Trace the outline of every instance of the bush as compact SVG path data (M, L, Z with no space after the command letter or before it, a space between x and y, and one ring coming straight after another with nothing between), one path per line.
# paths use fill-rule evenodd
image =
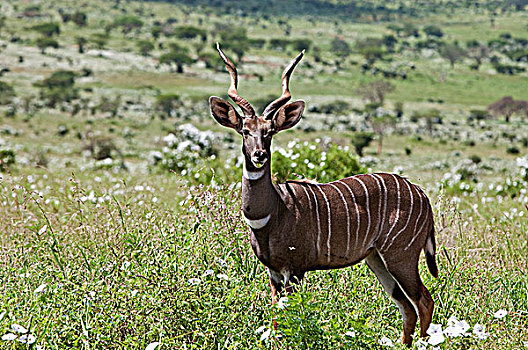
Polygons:
M42 54L44 54L47 47L55 48L55 49L59 48L59 44L55 39L47 37L42 37L44 38L39 38L36 40L36 44L39 49L40 49Z
M13 87L9 84L5 82L1 81L0 82L0 105L6 105L12 102L13 99L16 95Z
M342 147L333 143L329 143L318 140L315 142L306 142L302 143L295 141L289 142L287 150L282 148L274 152L272 158L272 172L277 178L281 182L288 180L295 179L294 174L299 178L315 179L320 182L327 182L361 173L365 173L366 169L362 167L354 154L349 151L348 147Z
M156 111L160 112L163 120L166 117L170 117L174 116L174 111L180 101L180 96L175 94L163 94L156 97L155 107Z
M519 154L520 152L519 148L515 146L510 146L512 147L508 147L506 151L509 154Z
M223 181L239 181L242 172L236 168L235 163L231 160L221 162L217 157L217 153L213 146L214 133L207 131L201 131L191 124L183 124L163 138L164 147L159 151L155 151L151 153L154 167L166 171L173 171L187 180L192 183L210 183L214 175ZM214 172L208 170L214 168Z
M363 157L363 149L369 146L369 145L374 138L374 134L370 132L357 132L352 135L351 140L352 145L353 145L356 152L360 157Z
M10 149L0 149L0 171L7 171L9 166L15 164L16 159L14 151Z
M47 37L50 37L54 35L59 35L60 33L60 27L58 23L50 22L48 23L44 23L33 26L31 29L38 32Z

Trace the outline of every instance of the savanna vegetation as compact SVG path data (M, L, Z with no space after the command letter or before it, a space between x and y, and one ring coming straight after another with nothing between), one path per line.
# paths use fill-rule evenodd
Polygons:
M239 92L260 111L280 94L280 73L289 60L306 48L305 57L292 76L290 87L294 98L307 101L303 120L293 129L275 137L272 170L277 181L306 177L322 182L373 171L400 173L423 187L434 204L440 276L434 280L421 262L421 274L437 305L429 338L414 341L415 349L522 349L528 347L528 124L528 4L522 0L486 1L271 1L143 1L63 0L48 2L4 0L0 6L0 349L122 348L157 349L263 348L296 349L400 348L401 314L364 263L345 269L309 273L298 292L272 307L266 271L249 246L249 230L240 215L241 153L239 135L216 125L209 115L207 100L212 94L226 98L229 77L214 48L217 41L236 64L240 75Z

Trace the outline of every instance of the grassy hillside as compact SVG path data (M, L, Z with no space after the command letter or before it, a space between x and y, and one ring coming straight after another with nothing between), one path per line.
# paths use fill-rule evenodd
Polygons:
M415 349L524 349L528 344L527 210L528 200L528 18L525 1L418 2L404 1L269 1L265 6L255 1L85 1L23 2L7 0L0 4L0 287L0 349L133 349L163 349L260 348L299 349L400 348L401 315L364 263L346 269L308 273L298 293L289 297L287 309L271 305L267 271L254 255L249 243L249 229L241 218L240 201L241 157L239 135L214 123L206 101L211 95L226 97L230 79L213 47L217 41L237 65L240 77L238 92L260 110L280 94L280 72L300 50L307 49L290 82L293 100L304 99L308 105L299 125L274 137L273 172L276 179L309 178L325 181L366 171L396 172L421 185L434 203L440 277L433 279L421 261L420 272L436 303L433 323L443 326L444 341L435 344L439 336L414 342ZM464 322L469 325L464 335L454 336ZM382 99L372 91L383 85ZM325 159L340 159L340 167ZM381 133L373 127L384 122ZM279 329L271 327L275 316Z

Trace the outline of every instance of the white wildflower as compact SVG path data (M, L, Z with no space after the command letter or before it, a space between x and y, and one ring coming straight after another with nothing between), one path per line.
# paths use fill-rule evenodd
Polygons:
M266 328L265 326L261 326L254 332L257 333L262 333Z
M135 297L138 293L140 291L136 290L133 290L130 292L131 296L131 297Z
M379 344L382 346L389 347L393 347L394 345L392 340L384 336L379 340Z
M1 339L7 341L11 341L16 339L17 337L18 336L12 333L6 333L8 334L4 334Z
M29 331L26 328L18 324L12 324L12 326L11 327L13 332L20 333L26 333Z
M271 332L271 329L266 330L262 335L261 334L260 341L262 341L266 339L270 336Z
M478 338L480 340L486 340L489 335L489 333L485 332L485 326L480 324L475 324L475 326L473 328L473 333L477 339Z
M229 279L229 277L225 274L217 274L217 278L220 279L228 281Z
M417 343L416 341L417 349L420 350L426 350L427 348L428 343L422 339L418 339Z
M47 283L44 283L42 284L34 290L34 293L40 293L44 291L47 285Z
M283 309L287 307L288 305L288 297L281 297L278 302L277 305L277 306L279 309Z
M507 311L503 309L500 309L494 313L494 317L498 319L501 319L505 317L508 313Z
M149 344L145 349L146 350L153 350L157 348L160 344L160 342L153 342Z
M36 337L32 334L24 334L19 337L18 341L25 344L32 344L36 341Z
M214 274L214 271L210 269L209 269L205 271L203 275L203 277L204 277Z
M350 337L355 337L356 335L357 334L353 331L347 331L346 333L345 331L345 336Z
M193 285L197 285L202 281L198 278L190 278L188 281L189 284Z
M442 343L445 341L445 337L444 337L443 333L436 333L432 335L431 335L428 341L429 344L434 346Z
M435 334L442 333L442 326L439 324L435 324L431 323L427 331L427 334L431 336Z

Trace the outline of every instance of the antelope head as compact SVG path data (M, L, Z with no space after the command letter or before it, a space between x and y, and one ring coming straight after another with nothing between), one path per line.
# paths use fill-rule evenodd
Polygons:
M286 67L282 75L282 95L267 106L262 115L257 115L250 103L239 95L237 91L238 77L236 67L223 52L217 42L217 49L229 72L231 80L227 95L240 107L242 114L237 111L234 106L227 101L219 97L211 96L209 100L212 115L219 124L236 130L243 138L243 151L247 169L257 170L265 165L270 161L271 151L271 141L273 136L280 131L290 128L297 124L301 118L305 105L303 100L287 103L291 97L289 89L289 79L295 67L304 55L304 50Z

